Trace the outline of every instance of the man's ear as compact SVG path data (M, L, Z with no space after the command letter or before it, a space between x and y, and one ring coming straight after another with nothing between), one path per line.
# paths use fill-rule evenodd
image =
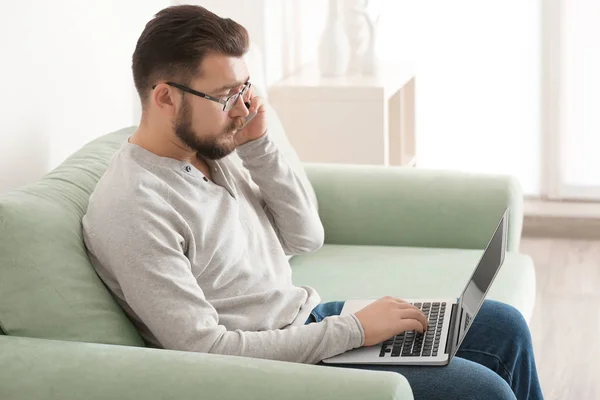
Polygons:
M161 83L154 88L152 92L151 100L155 105L161 112L166 113L170 115L176 115L181 102L180 99L181 96L177 96L176 90L167 84Z

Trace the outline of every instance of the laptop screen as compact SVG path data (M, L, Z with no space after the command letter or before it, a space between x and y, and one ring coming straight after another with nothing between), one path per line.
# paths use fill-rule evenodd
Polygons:
M484 251L478 264L460 298L458 304L458 308L459 314L457 315L454 338L456 339L454 347L450 353L454 355L466 334L473 318L479 310L494 279L504 260L506 251L508 227L508 210L506 210L495 232Z

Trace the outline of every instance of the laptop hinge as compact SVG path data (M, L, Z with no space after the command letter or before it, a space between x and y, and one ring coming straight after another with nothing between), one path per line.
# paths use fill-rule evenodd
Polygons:
M447 340L446 341L445 354L449 354L455 341L455 331L456 321L460 319L453 316L456 314L458 305L457 303L454 303L451 308L450 323Z

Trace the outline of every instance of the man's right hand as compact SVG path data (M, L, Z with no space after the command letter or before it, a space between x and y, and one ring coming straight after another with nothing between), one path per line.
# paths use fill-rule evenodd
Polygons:
M364 340L364 346L371 346L382 342L396 335L406 331L413 330L420 332L424 332L428 324L426 317L418 308L403 300L387 296L372 303L355 313L363 328L365 337Z

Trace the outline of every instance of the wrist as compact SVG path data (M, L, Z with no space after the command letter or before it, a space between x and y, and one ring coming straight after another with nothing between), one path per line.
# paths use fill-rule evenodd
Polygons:
M237 146L237 151L240 155L247 154L251 152L255 149L264 145L268 142L269 137L267 129L260 137L246 141L243 143Z

